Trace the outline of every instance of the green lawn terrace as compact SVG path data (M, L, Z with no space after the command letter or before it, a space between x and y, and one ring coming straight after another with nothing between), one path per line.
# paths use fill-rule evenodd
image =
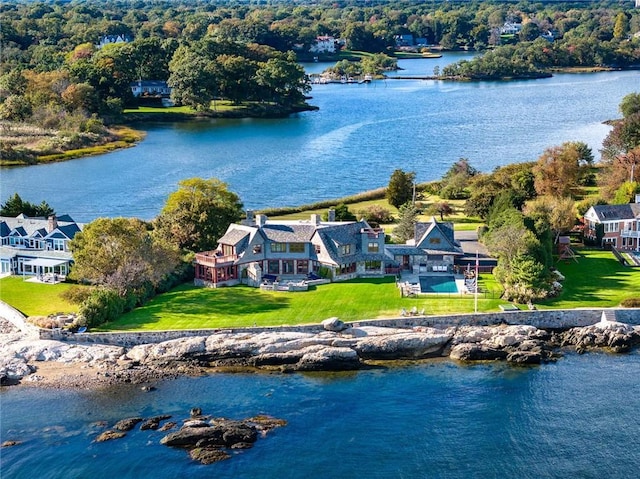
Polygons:
M401 317L402 310L424 310L426 315L443 314L454 312L472 313L474 309L474 296L469 294L435 294L412 297L402 297L394 277L364 278L309 287L309 291L299 292L265 291L245 286L237 286L214 289L183 285L155 298L146 305L124 315L118 320L103 326L103 330L150 330L219 328L316 324L329 317L338 317L344 321ZM480 275L480 286L485 292L478 296L478 311L499 311L501 291L491 275Z
M245 286L211 289L185 284L155 298L144 306L124 315L118 320L103 326L107 331L219 328L288 325L317 323L334 315L344 321L399 317L403 308L409 311L415 307L419 311L424 309L426 315L441 315L474 312L474 294L436 294L402 297L393 277L371 279L362 279L316 286L305 292L283 292L265 291ZM600 308L618 307L624 299L640 297L640 269L622 266L610 251L579 249L576 260L557 261L556 266L565 277L562 293L557 297L536 303L538 309ZM26 282L20 277L7 277L0 280L0 299L29 316L76 312L79 306L67 302L60 296L71 284L42 284ZM497 312L505 302L500 297L502 291L491 274L481 274L479 283L478 312ZM526 305L519 305L520 309L526 309Z

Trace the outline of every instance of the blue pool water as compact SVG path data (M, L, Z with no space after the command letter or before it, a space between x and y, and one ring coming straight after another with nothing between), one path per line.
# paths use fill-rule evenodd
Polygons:
M454 276L421 276L419 279L421 291L423 293L458 293L458 291Z

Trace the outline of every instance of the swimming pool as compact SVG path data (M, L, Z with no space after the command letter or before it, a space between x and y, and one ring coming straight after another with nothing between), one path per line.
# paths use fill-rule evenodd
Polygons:
M446 275L437 275L432 276L419 276L420 287L421 293L458 293L458 290L454 276Z

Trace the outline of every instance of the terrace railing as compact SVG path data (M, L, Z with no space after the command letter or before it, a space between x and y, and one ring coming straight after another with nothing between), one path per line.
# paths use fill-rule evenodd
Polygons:
M215 252L205 252L203 253L196 253L195 257L196 259L196 263L200 264L200 265L213 267L222 266L227 264L231 264L238 259L238 255L222 255Z

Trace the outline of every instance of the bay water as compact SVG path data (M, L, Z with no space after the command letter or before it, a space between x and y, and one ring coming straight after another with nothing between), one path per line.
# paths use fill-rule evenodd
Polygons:
M518 369L499 362L466 366L446 360L434 360L360 372L325 374L220 374L160 382L155 391L145 392L132 385L99 391L70 391L42 390L21 386L0 391L1 438L21 440L23 444L1 450L0 476L4 479L61 478L234 478L499 478L636 478L640 469L640 386L637 379L640 368L639 353L619 356L592 353L581 356L570 353L556 363ZM97 444L94 439L101 430L94 422L105 421L111 426L124 417L171 414L180 421L194 405L215 416L239 419L266 413L289 422L259 439L252 449L235 452L230 460L206 466L191 461L185 451L159 445L163 432L133 430L121 439Z
M146 392L128 384L101 391L46 390L25 386L0 389L0 440L22 440L22 445L0 449L0 477L5 478L344 478L485 478L489 477L636 478L640 469L640 388L638 381L640 355L568 354L556 363L527 368L514 368L501 363L464 366L442 359L375 370L333 374L222 374L160 382L156 391ZM59 214L67 213L80 222L102 216L154 217L179 180L195 176L221 178L252 208L302 204L384 186L395 168L416 172L418 181L437 180L456 159L465 157L482 172L512 162L534 160L548 147L567 141L586 141L597 154L609 129L603 122L619 116L617 106L624 95L640 90L639 71L560 75L545 80L506 82L454 83L419 80L386 80L364 85L315 85L310 102L321 109L281 119L220 120L140 125L148 135L137 147L95 157L41 166L1 169L0 178L2 201L15 191L28 201L48 201ZM259 440L253 449L236 453L232 459L206 467L192 462L185 452L160 445L161 432L134 430L121 440L95 444L99 420L111 425L125 417L170 414L181 420L194 405L211 415L240 419L262 413L288 420L288 425ZM431 75L433 67L461 57L445 55L441 60L401 60L402 75Z
M180 180L192 177L215 177L227 182L231 190L237 192L247 208L290 206L337 198L386 185L395 168L416 172L418 182L439 179L456 160L465 156L476 169L487 172L507 163L536 160L545 149L568 141L585 141L597 157L609 127L602 122L620 117L617 106L626 94L640 90L640 71L559 74L547 79L505 82L455 82L391 79L364 84L314 85L309 102L320 109L277 119L206 120L180 123L154 123L134 125L147 132L146 139L134 147L99 156L46 165L1 169L0 187L2 200L17 191L23 199L38 203L45 199L58 212L84 222L103 216L131 216L150 219L156 216ZM431 76L433 68L464 57L458 53L438 59L400 60L400 75ZM320 70L327 65L312 64L307 68Z

